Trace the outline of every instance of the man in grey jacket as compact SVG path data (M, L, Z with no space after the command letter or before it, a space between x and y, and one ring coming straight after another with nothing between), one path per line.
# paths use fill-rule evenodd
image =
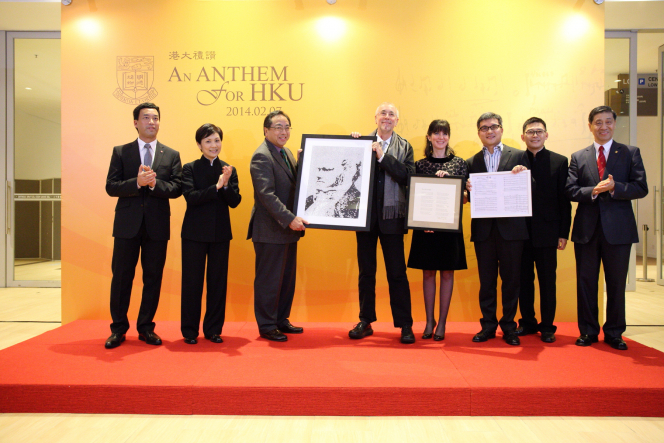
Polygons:
M254 309L261 337L273 341L287 341L287 336L283 333L303 333L303 328L294 326L290 323L289 318L294 295L296 276L297 242L304 232L307 221L294 215L293 210L296 186L297 164L293 155L285 145L290 136L290 119L281 109L268 114L264 121L264 131L265 139L251 157L250 172L253 184L255 201L252 211L247 238L253 241L256 255L254 289Z

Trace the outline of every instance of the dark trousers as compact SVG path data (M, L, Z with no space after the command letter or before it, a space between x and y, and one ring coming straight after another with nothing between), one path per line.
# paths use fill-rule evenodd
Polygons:
M519 298L519 307L522 317L519 321L519 325L527 331L554 332L558 329L553 325L556 308L556 281L557 259L557 247L533 247L532 242L528 240L524 242L522 257L521 278ZM535 300L535 266L537 270L537 278L539 282L541 322L538 324L535 314L534 304Z
M221 335L222 330L225 319L229 249L230 242L200 242L182 238L182 276L181 299L181 331L184 338L198 338L202 304L202 299L204 279L207 279L206 311L203 323L203 330L204 336Z
M410 290L406 272L406 265L404 247L403 234L387 234L381 233L377 225L368 232L356 232L358 265L359 269L359 282L360 320L370 323L377 320L375 307L376 297L377 243L379 238L382 247L389 289L391 311L395 328L411 327L413 323L411 308Z
M480 321L483 330L490 331L495 331L499 324L504 334L515 331L516 325L514 319L517 310L520 281L521 259L524 240L507 241L502 238L494 222L488 240L474 243L475 250L477 258L480 283L479 299L481 312L483 317ZM502 284L501 288L503 315L499 323L496 316L497 304L497 281L498 273L500 273Z
M279 244L259 243L254 241L254 247L256 255L254 289L254 309L259 331L263 333L276 329L289 318L295 291L297 255L297 243Z
M155 325L153 319L157 310L167 249L167 240L157 241L150 238L143 223L137 236L131 239L115 238L112 261L112 271L113 275L111 284L110 309L113 322L110 327L113 333L125 334L129 328L129 322L127 318L136 266L140 255L143 274L143 286L142 297L137 322L137 329L139 333L154 331Z
M607 299L606 314L606 321L603 327L605 338L613 338L620 337L626 328L625 313L625 289L632 244L613 245L607 242L602 229L601 224L598 220L595 232L589 242L585 244L574 243L576 263L577 283L577 310L579 330L582 335L597 335L600 331L598 319L598 286L600 262L603 264L606 284Z

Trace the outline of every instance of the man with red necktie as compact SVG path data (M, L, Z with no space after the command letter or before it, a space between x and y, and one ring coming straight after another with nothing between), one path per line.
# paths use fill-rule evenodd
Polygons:
M639 243L637 227L630 200L642 198L648 194L646 175L639 148L622 144L612 140L616 122L616 114L609 106L599 106L589 113L589 128L594 137L594 144L572 154L565 194L572 200L578 202L572 233L575 252L577 280L577 308L580 336L576 342L576 346L588 346L597 342L600 329L598 318L598 286L600 263L604 266L607 296L606 319L603 329L605 342L615 349L627 351L627 346L621 337L626 328L625 315L625 288L632 243Z

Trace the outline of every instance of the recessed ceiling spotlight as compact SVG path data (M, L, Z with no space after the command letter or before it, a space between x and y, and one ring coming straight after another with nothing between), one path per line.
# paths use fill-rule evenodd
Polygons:
M332 5L336 3L337 0L326 0L328 4Z
M67 6L71 4L72 2L72 0L62 0L61 3L65 6Z

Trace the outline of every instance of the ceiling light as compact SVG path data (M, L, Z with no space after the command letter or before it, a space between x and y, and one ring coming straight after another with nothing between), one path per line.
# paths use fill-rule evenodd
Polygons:
M319 34L324 40L332 42L337 40L343 36L346 30L346 23L342 19L335 17L325 17L318 20L316 27Z

